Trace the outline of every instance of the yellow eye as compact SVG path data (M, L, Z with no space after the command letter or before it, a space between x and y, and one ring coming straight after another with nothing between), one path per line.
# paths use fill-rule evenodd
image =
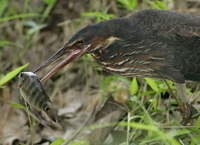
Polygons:
M77 41L76 44L76 45L80 47L81 46L83 45L83 39L82 41L81 39Z

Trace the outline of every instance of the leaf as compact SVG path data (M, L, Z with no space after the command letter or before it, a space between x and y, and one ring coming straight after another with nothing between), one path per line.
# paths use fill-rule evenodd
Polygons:
M151 99L149 100L153 105L155 111L157 108L158 102L156 98Z
M55 4L57 0L43 0L44 3L50 5L51 5Z
M28 63L12 71L7 74L2 78L0 80L0 86L4 84L13 78L22 70L30 64Z
M130 89L130 93L131 95L135 95L138 91L138 85L136 77L134 77L131 83Z
M200 117L198 117L196 125L196 129L200 129Z
M129 6L129 2L126 0L116 0L126 7L128 7Z
M60 145L65 142L65 139L58 139L54 141L49 145Z
M132 9L136 8L137 4L137 0L133 0L131 1L130 2L130 6Z
M164 2L160 1L157 0L156 2L157 6L161 9L168 10L168 8Z
M87 145L85 141L78 141L76 142L71 143L68 145Z
M0 17L2 17L4 12L5 12L5 10L8 4L8 1L6 0L1 0L0 3Z
M26 107L20 104L16 104L14 103L10 105L12 106L10 107L17 108L21 108L26 109Z
M158 89L157 85L153 79L149 78L144 78L148 84L154 91L158 92L159 91L159 87Z
M36 13L24 13L26 14L21 14L7 17L1 18L0 17L0 22L2 22L11 20L20 18L31 17L40 17L40 15Z
M190 145L195 145L199 144L200 136L200 134L197 134L196 136L192 138L191 143Z
M104 20L110 20L108 19L113 18L116 16L113 14L108 14L101 12L86 12L81 15L84 17L92 17L97 18L97 22L98 22L102 21L99 19L102 18Z
M25 145L27 144L21 143L18 144L21 145Z
M134 10L132 9L136 8L137 4L137 0L117 0L118 2L122 4L125 8L129 10Z
M13 45L17 47L21 47L23 45L20 45L20 44L9 41L3 40L5 41L0 41L0 47L2 47L8 45Z

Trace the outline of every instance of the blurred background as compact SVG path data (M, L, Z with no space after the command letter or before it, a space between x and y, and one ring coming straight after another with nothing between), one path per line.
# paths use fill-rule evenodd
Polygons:
M133 79L114 76L105 72L99 67L95 63L90 55L86 55L80 59L68 65L43 84L53 103L53 109L57 112L59 119L59 123L50 123L47 117L47 122L33 120L32 129L30 133L30 126L25 109L11 107L12 103L21 104L20 99L20 95L16 77L3 84L0 90L0 145L19 144L19 143L28 144L49 144L57 139L63 138L66 140L71 140L71 145L77 141L88 133L82 132L78 134L77 140L72 137L94 110L98 110L107 98L108 94L112 94L117 102L126 103L129 116L138 118L134 121L146 124L152 124L151 119L142 119L145 115L145 109L152 118L154 124L165 125L170 126L177 125L181 115L176 103L172 98L165 83L161 80L154 80L150 83L142 78ZM95 0L0 0L0 79L11 71L28 63L30 64L22 71L33 71L59 49L63 45L79 30L87 25L110 19L117 17L126 17L140 10L147 9L162 9L188 13L200 16L200 0ZM129 143L135 145L149 140L155 137L150 130L131 129L127 133L126 127L118 129L123 132L120 136L124 136L125 139L120 140L118 144ZM195 144L200 137L197 131L189 136L187 133L192 132L188 130L184 133L172 136L175 141L180 140L185 144L192 144L191 139L196 140ZM200 90L196 82L188 84L188 91L191 95L195 92ZM49 72L57 63L55 63L36 75L40 78ZM151 141L146 144L167 144L170 140L160 139ZM169 133L170 127L163 132ZM174 88L173 83L169 81L170 86ZM123 121L128 121L127 115ZM77 144L86 144L84 141ZM157 87L152 86L157 84Z

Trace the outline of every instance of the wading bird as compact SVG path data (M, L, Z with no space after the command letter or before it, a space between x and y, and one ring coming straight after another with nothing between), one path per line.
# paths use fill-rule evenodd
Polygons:
M113 74L129 77L135 77L133 76L164 79L168 79L174 82L177 87L180 96L184 104L184 108L182 111L186 114L182 117L186 119L191 117L190 107L191 108L189 97L185 93L185 80L196 81L200 81L200 17L189 14L163 10L143 10L133 14L132 16L125 18L118 18L105 21L87 26L78 32L63 46L51 57L43 64L34 71L35 73L43 69L64 55L70 53L70 55L66 58L40 81L44 81L55 73L64 66L86 54L91 54L96 62L105 70ZM189 121L187 121L182 124L185 124Z

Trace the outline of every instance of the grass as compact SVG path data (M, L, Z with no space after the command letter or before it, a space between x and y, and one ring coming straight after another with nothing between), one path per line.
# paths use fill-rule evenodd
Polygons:
M127 138L123 145L134 144L147 145L145 144L184 145L194 145L199 143L200 137L200 130L199 132L200 120L198 117L196 126L190 127L184 127L180 125L180 121L173 118L170 113L176 111L178 107L176 102L169 93L168 88L165 82L148 78L140 79L134 78L130 80L126 78L117 76L102 76L102 69L97 66L92 60L91 55L86 55L79 60L84 64L80 67L84 70L84 78L87 89L91 83L89 78L95 76L95 82L97 82L98 90L104 98L109 91L116 97L122 95L120 90L125 90L124 95L128 92L131 96L128 103L129 111L127 116L119 123L114 123L95 125L85 127L84 129L93 128L98 128L117 125L125 128L127 134ZM27 63L28 58L24 58L28 52L34 49L34 46L45 29L49 27L47 21L53 10L56 6L56 0L44 0L43 2L46 6L40 8L43 9L39 12L30 7L30 0L25 0L25 2L22 6L22 10L10 7L8 7L10 1L2 0L0 3L0 22L6 26L1 28L1 32L3 33L3 28L7 29L11 27L11 24L16 27L14 33L13 31L15 37L4 35L0 41L0 46L5 53L11 54L10 57L0 55L1 68L2 72L0 82L1 90L3 85L16 82L16 79L10 80L14 77L23 69L28 65L22 65ZM80 25L86 20L94 22L98 22L120 16L121 14L134 12L138 9L139 5L143 8L151 8L168 9L165 3L161 1L143 0L140 4L135 0L117 0L115 4L109 4L108 2L104 5L96 6L96 10L92 9L80 14L80 17L73 21L71 27L75 28ZM63 84L62 83L63 73L53 77L58 79L57 84L52 85L57 87L51 91L53 96L58 95ZM58 145L63 143L64 139L58 139L53 142L52 145ZM79 144L84 145L88 144L83 140L71 143L71 145ZM112 7L117 8L118 13L108 10ZM171 81L168 81L170 87L174 90L176 89ZM191 96L195 94L188 87L187 91ZM61 31L56 29L54 33ZM9 22L12 22L7 26L5 25ZM18 68L12 72L13 68ZM162 98L167 96L167 100ZM75 62L77 65L81 62ZM165 100L167 103L163 105Z

